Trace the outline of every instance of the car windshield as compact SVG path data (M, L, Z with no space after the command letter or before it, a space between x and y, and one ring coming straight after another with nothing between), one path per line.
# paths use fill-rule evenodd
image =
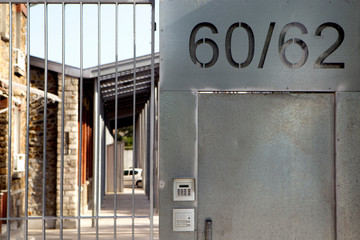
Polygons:
M137 175L139 174L139 171L137 170L125 170L124 173L124 175L133 175L133 173L134 171L136 176Z

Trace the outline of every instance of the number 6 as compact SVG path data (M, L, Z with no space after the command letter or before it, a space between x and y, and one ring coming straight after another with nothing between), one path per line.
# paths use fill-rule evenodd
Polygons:
M300 29L302 33L303 34L307 34L307 30L305 26L302 24L297 22L294 22L287 24L282 30L280 34L279 41L279 53L281 61L288 67L291 68L299 68L303 66L306 62L308 58L309 53L308 48L305 42L300 39L296 38L290 39L285 42L285 36L287 32L290 28L296 27ZM289 62L285 54L286 48L291 44L296 44L301 47L302 51L302 56L299 62L295 63L293 63Z
M195 42L195 38L197 33L200 29L205 27L210 29L211 30L213 34L217 34L218 32L217 28L212 24L210 23L204 22L206 23L201 23L195 26L192 31L190 36L189 45L190 57L194 64L202 68L208 68L212 66L217 62L219 54L219 49L216 43L212 40L207 38L201 39ZM196 51L197 47L202 44L207 44L211 46L213 50L213 54L212 58L209 62L205 63L200 62L197 57L196 55Z

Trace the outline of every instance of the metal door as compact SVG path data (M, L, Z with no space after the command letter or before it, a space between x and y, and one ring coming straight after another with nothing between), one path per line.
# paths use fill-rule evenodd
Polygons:
M205 221L212 219L212 239L267 239L282 240L295 239L324 240L335 239L334 130L334 94L226 94L199 94L198 118L199 123L198 193L198 239L205 239Z

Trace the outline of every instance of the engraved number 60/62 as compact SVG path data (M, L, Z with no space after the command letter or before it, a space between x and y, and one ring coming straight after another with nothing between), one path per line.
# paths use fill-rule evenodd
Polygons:
M254 34L250 26L242 22L232 24L227 31L225 42L225 53L228 63L235 68L245 68L250 65L253 59L255 50L255 39ZM309 54L309 49L306 43L299 38L293 38L285 40L287 32L292 28L298 28L303 35L308 34L306 27L302 24L298 22L293 22L284 26L280 33L278 45L278 49L281 62L287 67L295 69L300 68L307 62ZM190 35L189 44L189 52L192 62L199 67L204 68L209 68L215 65L219 57L219 48L216 42L209 38L200 39L196 41L196 36L199 30L203 28L207 28L214 34L218 34L218 29L212 23L206 22L195 25ZM324 52L318 57L313 66L316 69L341 69L345 68L345 64L341 62L325 62L325 59L337 50L344 40L345 34L341 26L335 23L328 22L321 25L316 29L315 34L317 37L321 36L324 29L328 28L335 29L338 34L336 41ZM235 29L240 27L245 30L248 36L248 55L246 59L243 63L239 63L234 60L232 53L232 35ZM258 68L263 68L275 26L275 22L271 22L269 28L258 66ZM212 49L212 58L207 62L201 62L198 58L196 54L197 47L202 44L208 44ZM288 60L286 54L286 48L292 44L297 45L302 50L302 55L299 61L294 63Z

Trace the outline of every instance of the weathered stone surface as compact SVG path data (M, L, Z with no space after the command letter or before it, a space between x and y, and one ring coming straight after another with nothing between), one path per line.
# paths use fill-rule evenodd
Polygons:
M30 141L30 147L29 152L32 153L29 162L29 184L33 185L32 189L37 194L32 194L29 198L29 213L33 216L42 216L42 193L43 187L42 183L43 171L43 163L44 157L43 153L44 141L44 107L40 99L30 104L30 116L31 122L29 125ZM58 103L48 102L47 106L46 125L47 129L46 136L46 216L56 216L56 185L57 141L57 119ZM31 86L43 90L44 88L44 70L39 68L31 67ZM48 92L57 95L58 83L57 74L49 72L48 75Z
M77 212L78 200L77 196L78 194L77 176L78 172L77 166L78 156L78 117L79 109L78 105L79 99L79 81L77 78L73 78L66 76L65 79L64 100L65 98L64 107L65 105L64 114L64 118L62 118L62 112L61 105L59 105L58 113L58 120L57 124L58 128L57 143L57 151L58 155L57 160L57 209L56 214L60 217L60 209L61 201L60 196L61 178L63 178L63 216L76 216ZM61 155L62 151L61 140L62 139L61 130L62 122L64 125L64 132L69 134L69 142L64 147L67 153L64 155L63 170L63 174L61 177ZM64 221L64 228L72 228L76 227L76 222L70 221ZM60 73L58 76L59 81L58 85L61 86L62 76ZM58 93L59 97L62 97L62 89L59 87Z

